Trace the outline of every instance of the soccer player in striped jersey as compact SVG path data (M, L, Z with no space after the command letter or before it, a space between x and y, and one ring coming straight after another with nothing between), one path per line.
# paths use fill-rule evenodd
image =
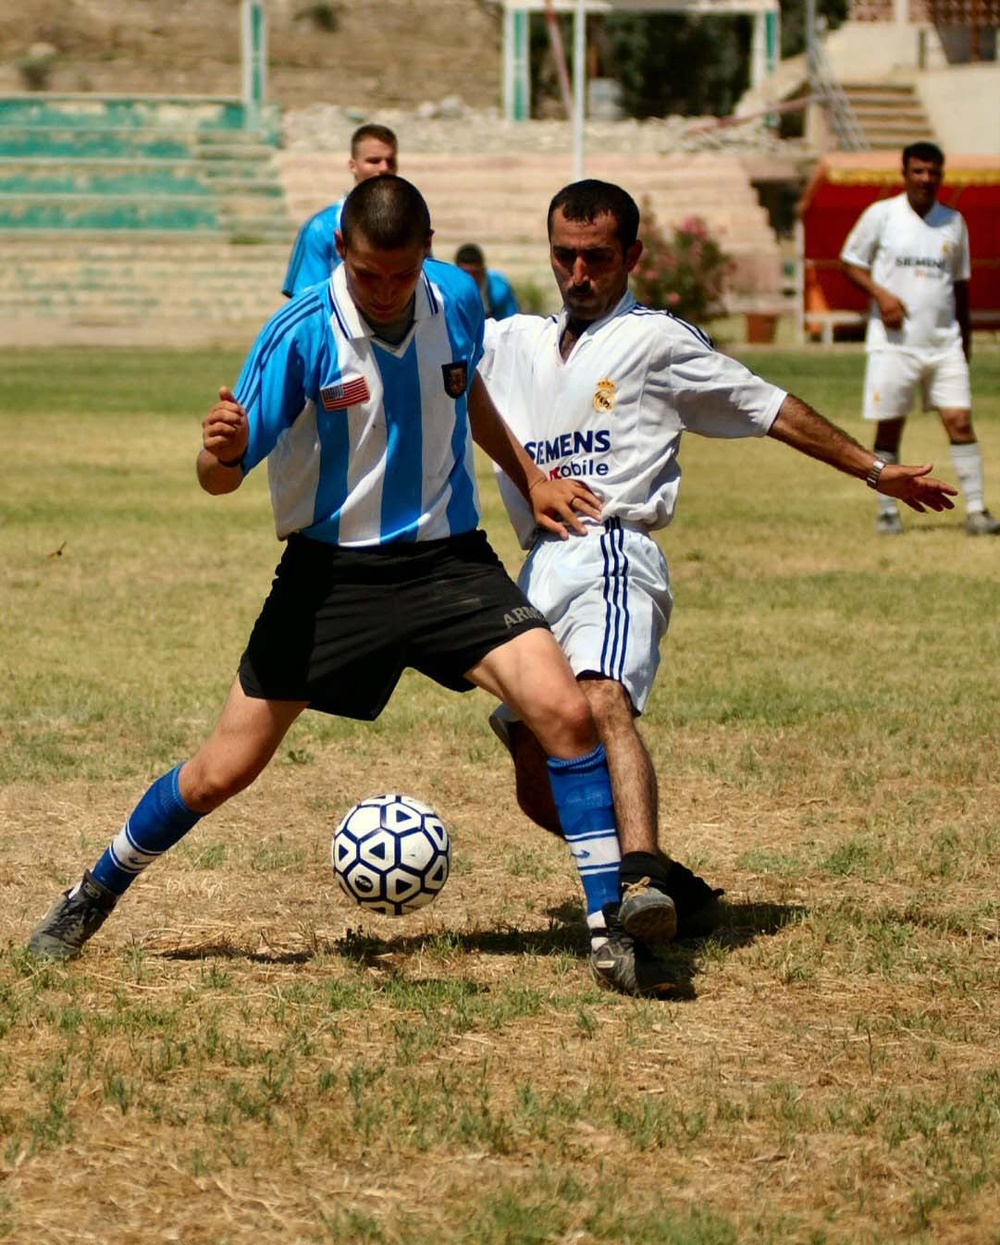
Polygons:
M341 213L346 199L342 198L312 216L301 227L294 245L282 289L286 297L293 297L312 285L326 281L340 261L336 244L336 234L340 227ZM356 184L373 177L396 173L398 166L398 144L395 132L383 125L368 123L356 129L351 139L351 152L348 168Z
M672 603L667 564L652 534L668 525L674 513L681 475L677 457L683 432L726 438L767 435L845 472L916 509L949 510L954 490L929 476L930 466L887 465L804 403L716 350L704 332L669 313L639 305L628 290L628 277L642 253L637 204L622 188L588 179L566 187L550 203L548 221L551 268L564 303L560 315L547 318L521 315L488 324L481 373L501 413L548 478L581 481L599 498L603 512L562 541L538 526L513 482L500 477L502 497L523 546L530 551L518 582L552 626L591 705L609 761L620 838L622 897L651 886L671 894L677 911L679 935L698 933L718 917L715 891L661 852L658 843L658 790L652 761L636 726L654 682ZM519 803L528 816L547 829L561 831L546 770L530 727L507 705L491 719L514 756ZM603 914L612 949L629 940L612 905Z
M197 462L199 483L210 494L229 494L266 458L277 534L287 544L215 729L194 756L155 781L81 883L60 896L30 937L35 954L64 959L77 955L139 874L206 815L252 782L267 765L290 726L306 708L372 721L384 708L404 668L412 666L454 691L480 686L516 708L549 756L552 789L568 839L587 843L586 891L598 903L617 891L616 831L608 770L589 706L544 619L510 580L479 527L474 442L494 459L530 503L536 524L562 538L599 510L582 484L550 480L533 462L500 418L477 372L483 341L483 308L476 286L458 269L429 259L432 230L426 203L410 182L388 175L359 183L345 203L337 243L343 262L326 282L290 302L265 325L232 392L225 387L203 422L203 446ZM673 985L660 965L648 969L633 956L615 984L634 993L658 993ZM665 896L657 907L663 924L674 927L673 904Z

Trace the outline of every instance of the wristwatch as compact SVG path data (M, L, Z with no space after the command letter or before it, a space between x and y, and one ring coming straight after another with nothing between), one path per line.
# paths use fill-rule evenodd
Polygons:
M874 490L877 490L880 477L887 464L885 460L876 456L875 460L865 478L866 485Z

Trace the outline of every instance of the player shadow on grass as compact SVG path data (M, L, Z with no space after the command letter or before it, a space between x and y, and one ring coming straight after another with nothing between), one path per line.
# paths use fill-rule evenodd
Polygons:
M435 949L448 952L490 955L543 956L567 955L582 960L588 955L589 942L577 902L566 902L547 910L548 926L531 929L511 926L384 937L351 928L340 939L292 949L263 945L252 951L222 937L158 950L164 958L180 960L213 959L242 959L253 963L286 964L306 963L323 953L336 954L362 967L387 968L387 959L417 955ZM721 954L752 944L760 936L771 936L809 912L803 905L756 902L722 903L723 922L709 937L679 940L662 949L661 955L676 976L676 987L669 998L679 1001L697 998L693 982L701 971L700 962L706 953Z
M364 967L384 966L386 957L422 953L432 946L462 952L489 955L569 955L583 960L589 952L589 942L578 904L569 902L547 909L549 924L544 930L507 927L382 939L353 929L331 947L334 952ZM804 906L764 902L723 903L723 923L708 937L677 940L660 952L675 974L676 987L669 997L677 1001L697 998L693 981L700 972L699 962L709 943L722 954L751 944L760 936L772 936L791 923L802 918L809 911Z

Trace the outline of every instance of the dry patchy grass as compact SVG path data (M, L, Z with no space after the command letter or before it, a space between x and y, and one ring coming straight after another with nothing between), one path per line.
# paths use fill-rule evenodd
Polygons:
M727 923L713 939L670 952L683 987L669 1004L609 997L588 981L575 880L563 845L525 824L512 805L509 768L484 724L485 698L450 696L412 675L376 728L305 718L257 785L213 816L143 877L78 964L35 964L21 950L34 919L103 847L150 777L187 751L208 727L275 558L262 487L225 502L197 497L189 467L196 420L153 410L123 422L95 413L67 423L42 409L3 428L15 468L5 499L0 792L0 1240L111 1245L336 1242L462 1245L734 1245L739 1242L996 1244L1000 1158L998 947L997 544L965 540L953 518L916 520L904 541L876 542L865 492L773 445L689 443L679 520L666 539L679 600L662 679L644 726L661 776L665 842L728 891ZM433 800L453 827L454 875L433 906L402 920L364 916L338 893L326 860L332 825L355 798L394 787ZM1000 408L984 380L980 430L994 481L1000 459ZM934 451L938 429L928 420L913 426L909 455ZM517 556L491 501L489 523L506 558ZM826 361L846 393L847 362Z

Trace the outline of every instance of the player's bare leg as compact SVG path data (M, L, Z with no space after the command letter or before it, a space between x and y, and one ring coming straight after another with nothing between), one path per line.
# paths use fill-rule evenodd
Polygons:
M150 787L102 856L77 885L59 897L32 933L29 946L36 955L65 960L77 956L87 941L99 930L123 893L145 868L182 838L207 813L250 784L268 763L291 724L306 706L304 702L270 702L247 697L237 679L231 689L214 731L190 761L164 774Z
M637 941L621 915L620 858L610 774L588 701L551 633L538 627L493 650L467 677L502 700L519 716L545 752L548 781L559 824L579 870L587 902L587 921L592 941L591 969L601 983L635 995L669 992L675 984L670 970ZM672 938L677 926L673 901L665 890L651 890L646 883L632 900L643 935L655 932L658 939Z
M607 753L619 831L627 818L649 818L629 844L622 838L622 853L647 852L662 861L667 887L678 913L678 937L702 936L718 926L722 918L719 894L685 866L667 856L657 844L658 785L651 757L636 726L628 697L621 685L608 680L583 678L580 685L595 711L595 721ZM507 738L514 763L517 800L522 812L540 827L561 836L559 818L552 796L544 751L526 724L518 720L507 723ZM628 788L639 776L651 784L644 799L633 800ZM611 711L602 714L602 700L611 700ZM604 683L620 690L608 697L607 688L599 690ZM637 740L643 755L636 760L633 742ZM631 804L623 817L620 803ZM644 842L653 846L641 847L632 844ZM622 708L627 709L627 719L623 718Z
M608 757L622 857L620 872L622 895L620 914L622 922L633 936L654 941L676 934L676 919L673 930L664 931L657 908L661 896L669 893L670 860L659 850L657 842L658 806L656 775L647 748L636 728L632 702L624 686L617 681L588 672L580 675L580 685L591 707L600 737Z
M515 769L515 788L518 805L527 817L540 827L561 837L562 833L557 810L552 795L545 754L536 737L522 721L511 721L508 725L508 738Z
M658 797L656 774L647 748L636 727L631 701L624 687L617 681L584 674L580 680L580 686L590 705L600 738L605 747L614 795L620 844L623 855L634 852L657 853Z
M247 696L237 677L231 688L220 716L211 734L191 759L182 766L179 777L180 794L190 809L201 814L211 812L254 781L268 764L288 730L307 705L304 701L271 701Z

